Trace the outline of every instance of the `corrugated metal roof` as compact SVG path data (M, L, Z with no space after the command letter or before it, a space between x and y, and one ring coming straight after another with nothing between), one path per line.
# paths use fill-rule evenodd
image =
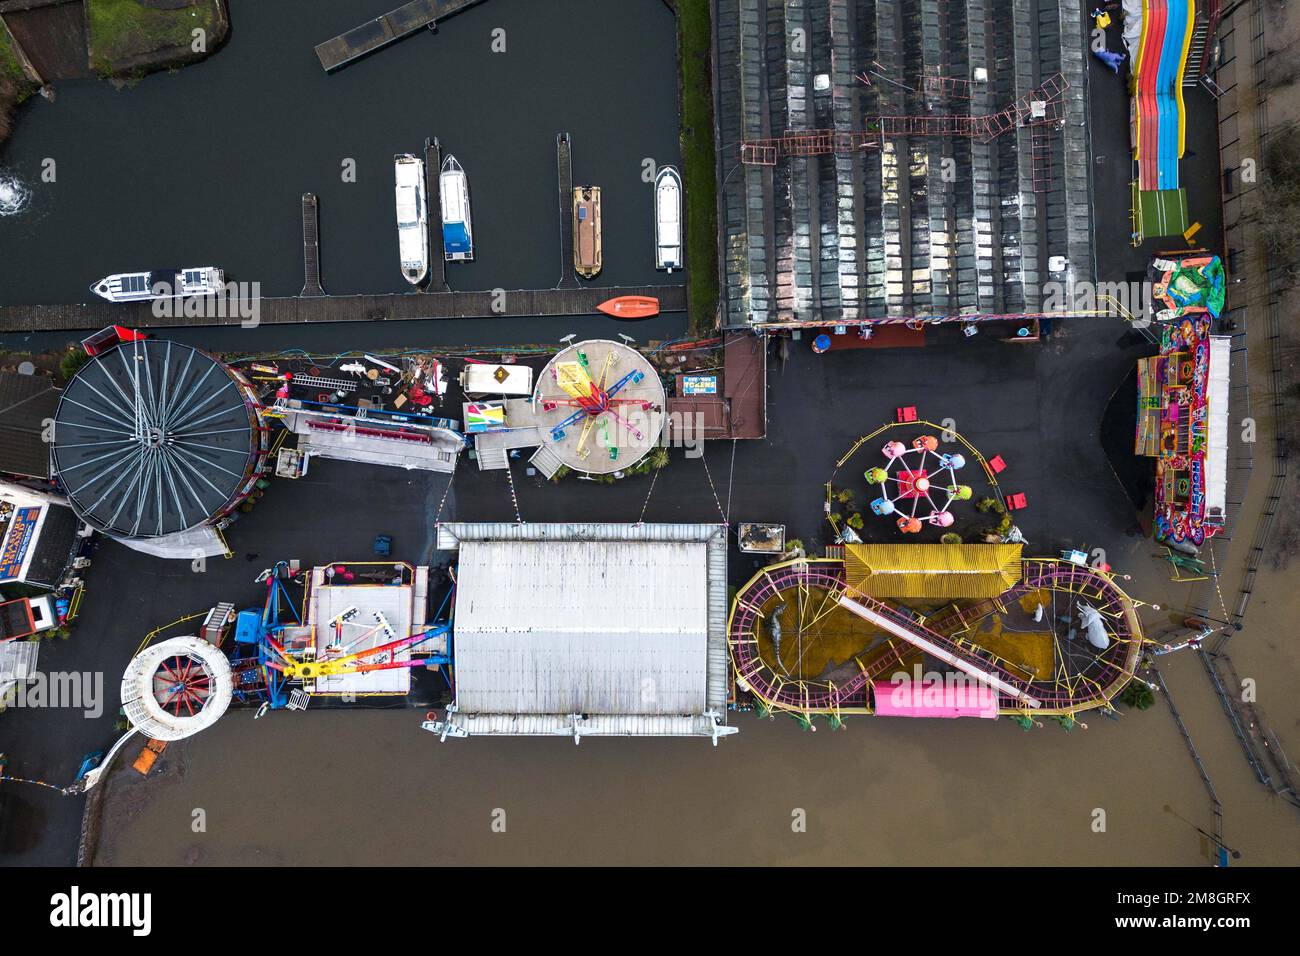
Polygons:
M846 580L850 587L877 598L927 598L950 599L995 597L1020 581L1022 544L862 544L845 546Z
M52 421L58 404L60 392L47 377L0 372L0 472L44 479L51 477L49 443L45 434L47 422Z
M537 541L460 541L454 638L458 708L464 713L535 714L698 714L706 708L710 604L707 548L704 542L561 540Z
M580 718L564 715L469 714L453 713L448 719L451 726L469 735L561 736L720 736L735 732L733 728L721 728L715 716L619 715L598 715Z
M725 525L693 523L650 523L644 524L584 522L540 523L487 522L442 522L437 525L437 549L442 550L456 550L462 542L473 541L653 541L706 542L725 532Z

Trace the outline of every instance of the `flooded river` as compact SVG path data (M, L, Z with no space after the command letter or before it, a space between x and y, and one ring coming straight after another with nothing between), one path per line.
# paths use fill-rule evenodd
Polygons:
M447 270L453 289L549 288L561 275L555 141L560 130L572 134L575 182L602 186L605 265L598 284L631 285L671 281L654 270L651 186L641 179L645 161L678 164L674 20L662 0L631 2L490 0L328 76L312 51L315 44L393 8L394 0L231 0L232 35L227 46L207 61L171 74L155 74L120 92L96 80L59 83L55 103L34 97L19 115L15 133L0 155L0 168L30 193L21 213L0 217L0 303L85 302L89 284L103 274L177 265L217 265L238 281L260 282L265 295L292 295L302 288L300 197L307 190L321 196L323 286L334 294L407 291L399 271L393 190L393 154L419 151L433 135L468 171L473 209L477 260ZM54 183L42 178L53 160Z

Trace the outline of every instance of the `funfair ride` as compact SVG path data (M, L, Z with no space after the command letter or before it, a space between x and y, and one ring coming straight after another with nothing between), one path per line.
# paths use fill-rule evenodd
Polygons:
M555 357L540 376L534 401L540 416L565 416L558 420L543 418L549 448L568 467L588 473L607 473L633 465L649 451L662 429L663 387L653 367L638 352L622 344L603 340L590 340L570 347ZM601 454L591 453L598 446Z
M1029 558L1014 562L1011 584L991 598L946 601L940 598L900 600L872 595L873 587L847 574L845 558L790 560L763 568L737 592L731 608L728 639L737 688L749 695L762 713L788 712L809 727L814 716L824 716L836 728L848 714L883 714L900 680L904 686L921 666L942 671L944 682L959 681L979 692L980 712L915 711L897 716L1011 716L1027 728L1050 716L1072 728L1080 714L1095 709L1111 711L1111 702L1134 677L1145 641L1135 602L1119 587L1113 573L1064 560ZM911 572L941 591L943 575L899 570L880 577L890 583ZM1031 641L1038 645L1038 655L1022 653ZM969 572L948 579L955 589Z
M880 487L880 495L871 502L870 508L876 516L897 516L897 528L905 534L916 534L926 525L948 528L955 522L950 508L954 501L969 501L973 493L971 486L958 483L955 473L967 463L960 453L939 453L939 440L932 435L922 435L913 440L910 447L897 440L888 441L882 449L886 464L868 469L864 474L867 484Z

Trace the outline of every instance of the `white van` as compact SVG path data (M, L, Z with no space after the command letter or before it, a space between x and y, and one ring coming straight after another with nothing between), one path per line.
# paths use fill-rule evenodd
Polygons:
M532 395L533 371L530 366L481 363L468 363L460 375L460 385L466 397L473 398L492 396L510 396L527 397Z

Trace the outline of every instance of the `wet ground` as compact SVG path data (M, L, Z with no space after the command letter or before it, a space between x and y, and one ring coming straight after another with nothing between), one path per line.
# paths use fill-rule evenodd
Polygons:
M1114 723L1094 717L1089 731L1069 735L1053 725L1025 736L1009 724L920 726L854 721L849 732L794 740L794 723L765 724L741 715L742 732L715 750L692 742L618 740L584 744L575 754L569 742L468 740L441 745L418 729L417 711L376 714L275 714L254 724L249 712L232 712L212 731L168 752L169 774L135 797L109 794L107 860L183 861L195 845L188 827L169 837L162 816L196 804L239 829L212 829L201 858L216 861L409 860L443 846L469 857L483 848L469 836L452 836L484 798L498 807L510 792L538 794L534 811L550 818L555 831L537 842L492 844L485 859L538 859L567 845L565 861L626 852L630 859L661 859L670 846L691 843L731 860L772 858L783 846L726 839L793 799L841 822L863 794L921 815L912 831L898 829L897 858L937 859L936 830L991 828L992 838L970 836L963 860L1029 860L1027 846L998 849L1000 831L1041 827L1044 838L1064 825L1053 808L1034 818L1028 806L1056 807L1063 778L1085 788L1086 802L1141 817L1160 839L1123 845L1130 861L1195 862L1195 837L1124 796L1146 786L1152 759L1180 785L1163 799L1193 818L1206 804L1167 717L1155 710ZM1144 346L1115 321L1070 324L1059 337L1037 347L935 333L925 349L836 351L816 357L804 340L770 366L769 435L762 441L709 444L702 459L677 451L652 488L648 476L602 487L571 477L557 484L529 479L516 461L513 480L524 520L780 521L812 548L828 543L821 514L823 485L842 451L908 403L932 420L948 419L984 453L1004 455L1004 488L1025 492L1030 505L1017 519L1034 553L1051 554L1068 545L1102 547L1117 568L1145 567L1151 545L1133 534L1133 510L1102 451L1097 428L1106 402ZM201 573L104 544L90 572L86 608L74 638L45 648L44 668L103 670L108 686L107 715L95 722L66 711L14 711L0 721L0 746L15 756L14 773L69 779L83 753L111 741L117 676L147 630L227 598L243 606L257 601L256 573L281 557L313 563L366 557L375 533L393 534L395 557L440 565L450 556L433 551L435 519L515 520L506 473L481 473L465 459L444 499L447 478L319 460L298 483L280 482L229 533L234 558L210 561ZM67 862L75 847L80 801L12 788L0 793L0 845L14 862ZM259 809L270 796L276 805L314 807L304 818L331 814L330 806L383 805L372 832L429 829L397 851L380 836L351 845L304 845ZM691 791L718 781L718 810L681 819L681 834L661 842L648 825L690 799L670 790ZM560 834L612 776L620 780L598 841ZM788 851L839 860L872 839L866 826L858 836L792 845ZM437 814L440 797L406 798L430 786L424 771L394 772L419 765L459 794L456 813ZM573 804L578 767L595 759L592 795ZM733 552L730 577L738 584L756 570L752 557ZM1002 774L1011 774L1019 793L1008 808L998 801ZM1091 842L1084 821L1078 848L1095 848L1098 863L1119 849ZM659 780L640 805L625 800L649 775ZM736 798L747 801L722 832L719 824ZM950 816L968 788L973 794L965 815ZM1147 612L1148 626L1163 627L1165 616ZM1150 735L1170 737L1154 756ZM887 538L888 528L868 526L868 534ZM1209 703L1200 674L1194 691ZM1103 778L1112 791L1090 789Z

